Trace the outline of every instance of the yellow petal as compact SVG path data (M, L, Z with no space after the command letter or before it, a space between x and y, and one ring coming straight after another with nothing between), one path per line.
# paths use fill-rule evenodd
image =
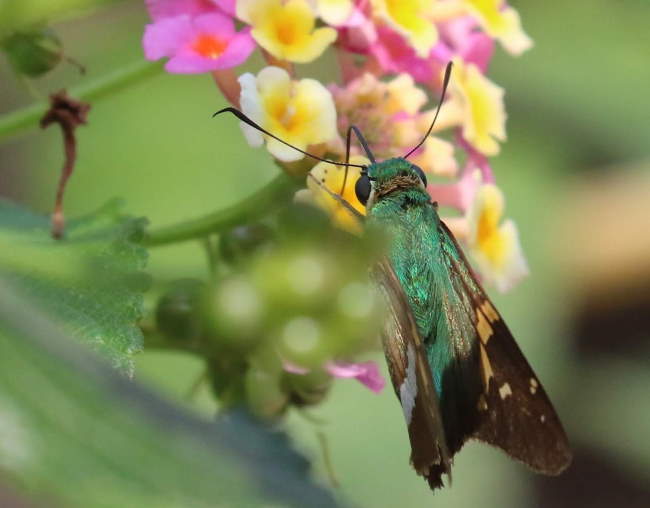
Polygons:
M480 187L468 215L469 234L468 241L471 253L476 262L478 270L486 283L495 285L500 291L506 291L528 273L528 268L520 245L516 225L510 220L506 220L503 224L499 225L504 209L504 198L502 193L494 184L485 184Z
M438 34L435 24L432 19L433 10L435 1L430 0L371 0L374 14L386 21L392 28L405 36L409 43L420 57L426 58L438 39Z
M356 197L355 188L356 182L360 176L360 169L355 167L349 167L345 187L341 193L345 177L345 168L321 162L312 169L310 173L320 184L316 183L312 178L307 178L307 187L311 192L315 203L329 214L335 224L345 230L357 234L361 232L362 226L357 217L351 212L338 200L324 190L321 185L338 195L362 215L366 213L365 206L360 203ZM361 156L352 156L350 162L354 164L369 164L368 160Z
M254 81L250 75L244 75L240 80L242 87L241 103L243 111L263 127L281 139L298 148L304 150L310 145L329 141L337 136L336 123L336 111L331 93L318 81L311 79L292 81L286 70L271 65L260 71ZM267 137L267 149L279 160L289 162L302 159L304 155L273 138Z
M276 58L293 62L302 63L310 62L322 54L325 49L336 39L337 33L335 29L328 27L315 29L315 13L306 0L290 0L284 3L280 0L242 0L237 2L237 11L241 18L252 25L251 35L266 50Z
M426 93L417 87L413 79L410 75L404 73L399 75L387 84L387 88L389 96L387 107L390 113L406 112L408 114L413 115L417 113L420 109L428 100Z
M469 12L475 16L487 34L499 40L506 50L513 54L518 55L531 47L533 43L529 36L523 31L519 15L517 11L512 7L500 8L503 4L503 0L464 0Z
M464 137L478 150L484 154L490 156L496 155L500 149L498 141L504 141L506 137L505 128L506 115L503 102L504 90L487 79L474 64L464 64L460 59L454 59L455 67L452 79L452 100L460 101L462 112L462 132Z

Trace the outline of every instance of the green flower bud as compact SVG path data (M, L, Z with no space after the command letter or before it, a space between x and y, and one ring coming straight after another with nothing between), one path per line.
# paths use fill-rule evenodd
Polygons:
M245 378L245 383L246 401L252 413L261 418L268 419L273 419L281 416L286 409L289 401L289 395L281 388L281 372L271 373L264 370L253 367L248 369Z
M155 312L157 328L162 334L169 338L188 342L198 340L202 334L203 327L200 315L201 305L206 289L205 285L202 281L194 279L181 279L171 283L169 288L158 301Z
M266 310L266 303L258 288L247 278L241 275L234 275L221 280L209 299L205 311L208 317L208 321L214 333L217 347L223 346L229 349L242 350L249 350L255 346L264 335L264 321Z
M267 225L260 223L255 223L233 228L220 237L219 248L222 258L230 264L236 264L249 259L251 255L263 248L272 244L274 236L273 230Z
M12 34L2 42L2 46L9 61L18 73L31 77L38 77L48 72L58 65L63 57L63 49L61 41L52 30L47 28L39 30Z
M328 331L320 321L308 316L295 316L282 323L276 333L276 338L278 351L282 359L292 364L311 369L320 367L331 356L326 338Z
M305 374L299 374L285 373L283 377L283 383L284 389L289 395L291 403L297 406L314 405L322 402L331 387L333 379L328 373L319 368L310 371Z
M258 260L253 270L253 275L255 282L272 306L273 310L272 315L281 320L289 315L304 314L318 314L324 312L331 298L337 272L334 261L327 252L302 247L298 249L277 250Z

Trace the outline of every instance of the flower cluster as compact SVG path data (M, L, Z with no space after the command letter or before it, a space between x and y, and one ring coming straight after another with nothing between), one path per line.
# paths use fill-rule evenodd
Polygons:
M506 139L504 90L486 76L496 44L512 55L519 55L533 44L522 28L518 13L503 0L145 0L153 22L145 28L143 44L147 59L168 58L165 69L174 73L210 73L226 99L256 123L297 148L340 161L345 157L345 135L350 124L360 128L377 159L402 156L417 144L430 125L441 89L443 71L449 61L455 62L448 93L432 133L410 159L429 174L429 193L450 217L444 218L471 256L483 281L505 292L527 273L527 266L520 247L516 228L512 220L502 220L505 199L496 182L488 159L500 152L501 143ZM280 165L295 173L296 163L359 211L366 213L354 194L355 174L351 167L343 189L343 169L312 161L301 153L243 124L245 137L252 146L265 146ZM308 178L310 198L329 212L340 226L356 230L347 210ZM337 78L325 83L302 75L298 64L314 62L327 52L335 57ZM266 65L254 73L237 73L234 68L245 62L256 48ZM361 157L359 148L352 146L352 157Z

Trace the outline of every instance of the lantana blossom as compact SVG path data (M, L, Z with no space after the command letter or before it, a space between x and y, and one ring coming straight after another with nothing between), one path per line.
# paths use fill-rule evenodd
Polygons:
M297 81L292 80L286 70L273 66L269 66L260 71L257 76L247 73L240 77L241 93L240 101L243 112L260 125L285 141L303 150L310 145L328 142L337 136L336 127L336 111L331 94L319 81L307 78ZM268 136L266 142L268 151L281 161L289 162L302 159L305 155ZM246 125L242 124L242 128L249 143L253 146L261 146L266 136Z
M238 0L236 7L238 17L252 26L252 35L259 45L276 58L297 63L307 63L319 57L324 51L337 37L337 31L330 27L316 28L316 15L307 0L289 0L285 3L281 0Z
M186 15L164 18L146 26L143 41L143 45L146 58L150 60L157 60L164 57L170 57L164 68L171 73L200 73L233 67L243 63L256 47L247 28L236 33L232 18L218 12L206 13L192 18Z
M507 291L523 277L528 274L528 267L521 248L517 229L513 221L509 219L501 222L503 216L505 201L503 194L495 184L484 184L478 188L473 202L468 212L467 216L469 231L467 242L471 254L477 265L479 273L485 282L495 285L498 290L502 292Z
M428 127L432 112L419 111L427 101L427 97L423 90L417 87L412 77L407 74L401 74L386 82L378 80L374 75L367 73L342 87L336 86L330 87L337 107L339 134L344 135L350 125L356 125L363 133L376 157L383 159L402 156L420 141ZM456 166L449 156L453 152L453 148L447 146L447 142L432 136L432 141L427 142L414 155L424 170L432 173L445 174L455 173ZM343 154L343 148L339 145L337 152ZM443 149L436 154L430 152Z
M450 100L443 105L437 126L439 128L455 125L461 126L463 138L482 154L490 156L498 154L500 150L499 141L504 141L506 137L505 125L506 115L503 101L504 89L496 85L483 75L475 64L465 64L461 59L454 59L454 70L450 83Z

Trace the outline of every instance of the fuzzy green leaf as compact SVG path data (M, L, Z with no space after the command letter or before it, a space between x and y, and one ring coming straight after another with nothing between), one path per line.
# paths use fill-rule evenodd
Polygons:
M277 506L335 508L338 504L332 494L311 482L306 459L293 449L283 433L269 429L245 415L233 413L211 422L184 411L145 387L117 373L93 353L70 340L53 321L16 294L0 274L0 503L4 508L3 484L15 493L29 497L28 506L64 506L74 508L136 507L141 508L185 508Z
M137 323L142 314L142 294L149 283L143 271L148 252L139 244L146 221L121 215L119 202L111 202L92 214L70 221L67 226L65 238L55 241L50 235L49 217L40 216L5 201L0 201L0 271L18 291L58 320L71 335L105 355L114 366L131 374L133 370L132 354L142 349L143 338Z

